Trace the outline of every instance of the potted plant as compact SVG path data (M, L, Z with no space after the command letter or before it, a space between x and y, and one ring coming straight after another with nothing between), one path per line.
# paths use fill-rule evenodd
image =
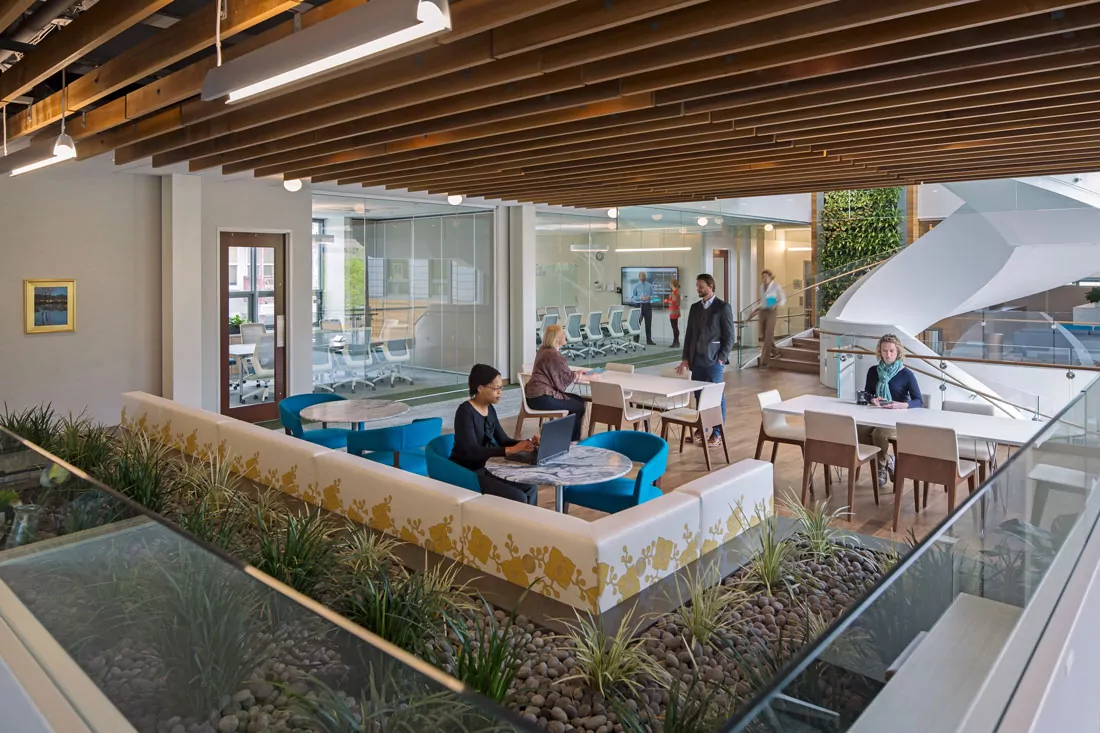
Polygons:
M238 314L229 319L229 331L230 335L239 335L241 325L250 321Z

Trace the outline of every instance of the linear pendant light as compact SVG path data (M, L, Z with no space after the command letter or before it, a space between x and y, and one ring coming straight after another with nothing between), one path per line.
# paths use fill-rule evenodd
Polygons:
M30 164L15 168L9 173L12 177L43 168L58 163L75 158L77 154L74 141L65 131L65 122L67 95L65 68L62 68L62 99L61 132L54 145L51 157L39 160Z
M227 103L232 103L362 59L405 44L449 31L451 27L448 0L372 0L326 21L305 29L210 70L204 80L201 99L208 101L228 96Z
M684 247L656 247L634 248L616 248L615 252L626 252L630 253L649 252L673 252L690 251L693 249L689 246Z

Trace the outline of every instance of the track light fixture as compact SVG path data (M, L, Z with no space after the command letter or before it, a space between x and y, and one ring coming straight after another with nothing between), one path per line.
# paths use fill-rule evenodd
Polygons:
M349 64L399 46L450 31L451 24L448 0L372 0L326 21L302 30L210 70L204 80L201 98L207 101L224 97L231 103Z

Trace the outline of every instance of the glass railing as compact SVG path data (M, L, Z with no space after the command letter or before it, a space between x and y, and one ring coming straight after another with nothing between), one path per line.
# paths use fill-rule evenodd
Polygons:
M897 250L854 261L843 266L822 271L807 281L799 281L798 286L793 283L784 284L783 289L787 297L787 305L776 309L775 341L801 334L819 326L820 321L836 298L861 277L902 249ZM753 311L760 303L756 301L739 312L737 319L736 349L738 367L742 367L758 357L763 336L759 316L753 316Z
M248 566L241 564L40 449L0 429L0 499L7 512L0 512L0 620L26 649L72 709L92 730L152 733L187 731L516 731L529 729L513 714L466 690L461 683Z
M1089 322L1074 323L1070 314L1015 310L981 310L952 317L939 322L919 335L921 340L940 355L988 360L1055 364L1069 366L1091 366L1100 363L1100 325Z
M900 558L891 571L835 624L806 646L722 729L729 731L883 731L897 729L995 731L1029 664L1100 514L1096 485L1100 475L1100 386L1092 385L1048 423L918 546Z

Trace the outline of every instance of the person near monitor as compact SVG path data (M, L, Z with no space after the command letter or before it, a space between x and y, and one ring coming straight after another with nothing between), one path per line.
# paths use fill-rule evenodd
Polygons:
M652 301L654 294L653 284L648 281L646 272L642 271L638 276L638 281L634 284L631 294L631 302L640 307L641 311L641 317L645 325L646 345L656 345L652 338Z
M560 350L566 342L566 335L562 326L555 324L546 328L543 344L538 350L530 377L527 382L525 392L528 404L533 408L539 410L564 410L575 416L572 433L572 441L578 441L581 437L582 424L586 409L586 404L582 398L567 391L581 376L581 372L572 370Z
M500 424L494 406L501 398L503 383L500 371L489 365L475 363L468 377L470 399L459 405L454 418L455 441L450 460L476 473L483 494L496 496L537 506L538 486L531 484L521 484L500 479L486 471L485 465L489 458L533 451L537 445L538 440L516 440L509 437Z
M670 282L670 295L666 302L668 306L670 323L673 334L673 342L670 348L680 348L680 338L679 321L681 314L681 303L680 284L677 278L673 278Z
M715 280L711 274L700 274L696 281L698 301L691 306L684 336L682 362L675 369L680 374L689 369L692 380L719 383L723 383L723 371L734 343L734 320L731 305L715 295ZM721 445L722 426L716 426L709 439L709 446L716 447ZM723 394L721 405L723 424L726 416L726 402ZM706 436L698 435L694 438L703 441ZM690 435L688 441L694 440ZM697 400L700 393L696 393Z
M895 334L886 334L880 338L876 348L877 364L868 370L864 391L871 396L869 400L871 405L887 409L906 409L923 407L923 397L915 374L903 364L904 354L900 340ZM894 429L863 426L858 429L860 442L878 447L887 460L879 465L879 486L886 486L888 476L893 479L895 468L895 457L889 453L889 440L897 435Z
M759 368L764 369L769 368L771 360L778 357L774 344L774 335L778 310L786 304L786 297L782 288L776 281L773 274L770 270L763 270L761 274L761 294L760 305L750 315L750 319L759 313L762 336L762 343Z

